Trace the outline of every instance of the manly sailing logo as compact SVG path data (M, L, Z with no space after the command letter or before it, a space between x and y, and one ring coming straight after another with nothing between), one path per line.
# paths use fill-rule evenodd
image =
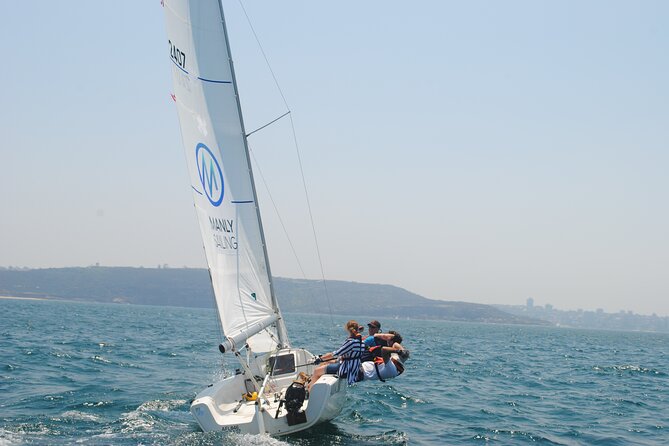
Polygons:
M224 183L221 168L216 158L210 149L204 143L199 143L196 147L195 153L196 157L199 178L205 194L212 205L216 207L222 203L224 192Z

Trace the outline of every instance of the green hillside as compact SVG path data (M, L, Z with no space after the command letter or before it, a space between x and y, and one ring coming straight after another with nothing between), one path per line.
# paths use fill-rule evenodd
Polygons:
M13 269L0 269L0 296L33 297L99 302L196 307L213 307L213 297L208 271L204 269L166 268L92 267L17 270ZM341 281L326 281L329 301L322 281L274 278L277 297L283 312L328 313L330 307L333 314L351 314L354 307L354 313L371 317L390 318L436 319L521 324L545 324L545 322L522 316L510 314L488 305L436 300L429 299L395 286Z

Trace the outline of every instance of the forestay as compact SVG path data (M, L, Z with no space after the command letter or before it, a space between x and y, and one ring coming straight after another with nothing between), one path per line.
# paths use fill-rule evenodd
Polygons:
M288 342L283 322L273 292L244 129L221 5L217 0L164 0L170 56L173 64L174 99L177 105L181 130L193 192L194 201L214 291L219 318L230 347L241 348L246 340L254 352L269 352L279 344L287 346Z

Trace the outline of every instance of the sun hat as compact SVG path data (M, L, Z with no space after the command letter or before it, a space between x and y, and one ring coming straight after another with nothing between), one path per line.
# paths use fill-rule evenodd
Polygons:
M377 320L373 320L367 324L370 327L377 328L375 329L380 329L381 327L381 325L379 321Z

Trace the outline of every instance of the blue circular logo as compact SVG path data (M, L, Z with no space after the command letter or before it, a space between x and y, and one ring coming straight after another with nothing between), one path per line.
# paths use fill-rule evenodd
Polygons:
M204 143L198 143L196 147L196 158L199 178L205 194L213 206L219 206L222 202L224 194L224 183L222 171L216 158L210 149Z

